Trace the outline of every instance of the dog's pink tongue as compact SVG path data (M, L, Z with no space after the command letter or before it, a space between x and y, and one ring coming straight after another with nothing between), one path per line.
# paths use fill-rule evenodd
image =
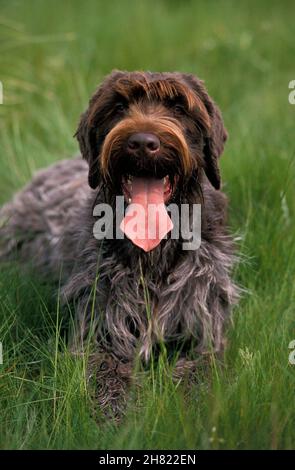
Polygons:
M158 245L168 232L172 230L173 224L167 212L164 202L164 180L162 179L133 177L131 195L131 204L128 205L125 216L119 227L132 242L147 252L153 249Z

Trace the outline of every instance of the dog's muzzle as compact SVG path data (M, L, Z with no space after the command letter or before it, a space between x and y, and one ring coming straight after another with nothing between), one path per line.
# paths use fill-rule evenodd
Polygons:
M101 169L106 181L110 183L115 192L122 190L127 206L126 213L120 227L127 237L136 245L147 252L159 245L161 241L173 229L173 224L168 214L166 205L174 196L174 191L177 183L190 172L192 164L187 144L182 131L173 118L155 116L147 118L139 113L139 117L127 118L116 125L105 138L101 155Z

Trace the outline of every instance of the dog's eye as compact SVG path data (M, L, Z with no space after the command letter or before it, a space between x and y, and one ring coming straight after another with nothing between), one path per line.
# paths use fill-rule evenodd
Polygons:
M180 115L181 115L185 114L185 110L183 106L179 104L177 104L173 106L173 110L175 114Z
M114 107L115 112L120 113L124 112L126 108L127 107L123 104L125 103L118 102L120 103L116 103Z

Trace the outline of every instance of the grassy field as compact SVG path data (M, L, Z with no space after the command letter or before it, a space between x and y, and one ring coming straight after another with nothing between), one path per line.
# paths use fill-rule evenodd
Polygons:
M239 238L243 258L234 275L238 282L249 290L234 313L223 369L217 363L186 400L180 387L176 387L157 370L151 373L139 395L134 398L125 419L119 426L109 422L98 425L91 416L82 360L74 360L67 352L60 333L60 311L50 286L41 285L34 276L25 278L17 268L0 268L0 340L3 344L3 363L0 367L0 448L19 449L56 448L137 449L295 449L295 366L288 364L289 342L295 338L295 175L294 106L288 102L288 83L295 78L294 1L159 1L21 0L0 0L0 77L4 90L4 104L0 106L0 204L5 201L28 180L36 169L77 153L77 144L73 137L80 112L85 109L88 98L103 76L113 68L126 69L175 70L193 72L205 80L210 93L220 105L230 136L221 164L225 189L231 200L230 227Z

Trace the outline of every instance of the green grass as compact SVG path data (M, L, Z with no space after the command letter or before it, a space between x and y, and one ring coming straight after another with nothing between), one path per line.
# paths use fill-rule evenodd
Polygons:
M4 104L0 106L0 204L9 199L15 191L28 181L36 169L77 152L77 144L73 137L80 112L86 108L88 98L103 76L113 68L126 69L175 70L192 72L205 79L210 93L221 106L230 136L221 164L225 189L230 199L230 224L233 232L241 237L240 249L244 256L235 274L236 280L248 290L234 314L224 366L215 365L192 392L189 399L163 375L161 366L148 376L142 389L132 402L125 420L118 426L111 422L97 425L92 417L85 382L83 361L71 357L67 352L62 335L59 307L50 287L41 285L35 277L26 277L17 269L1 269L0 339L3 343L4 364L0 366L0 448L102 448L262 449L295 448L295 367L288 364L289 342L295 338L295 242L294 129L295 107L288 103L288 83L295 78L294 1L263 1L145 1L1 0L0 5L0 76L4 89Z

